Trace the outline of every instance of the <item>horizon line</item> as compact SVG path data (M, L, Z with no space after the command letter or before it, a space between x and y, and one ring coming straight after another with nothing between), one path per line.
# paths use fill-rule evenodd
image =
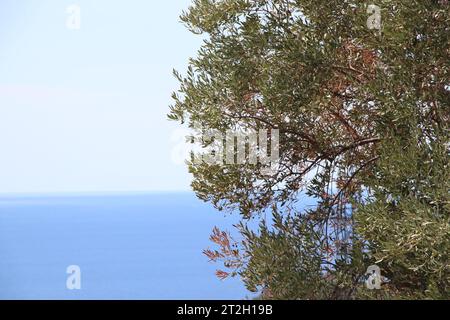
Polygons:
M65 191L56 191L34 192L0 192L0 198L19 197L60 197L97 196L108 196L131 195L141 195L162 194L189 193L193 193L193 191L189 189L185 189L183 190L151 190L129 191Z

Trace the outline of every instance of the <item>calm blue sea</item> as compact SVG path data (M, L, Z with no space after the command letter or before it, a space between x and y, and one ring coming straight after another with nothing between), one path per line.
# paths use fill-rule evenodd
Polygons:
M0 299L240 299L252 296L237 279L221 281L214 276L214 271L222 266L208 262L202 251L211 245L208 238L213 227L231 228L236 219L214 210L210 205L202 203L191 193L157 193L151 194L87 196L76 195L66 196L22 196L0 197ZM66 268L70 265L78 265L81 269L81 290L67 290L66 285Z

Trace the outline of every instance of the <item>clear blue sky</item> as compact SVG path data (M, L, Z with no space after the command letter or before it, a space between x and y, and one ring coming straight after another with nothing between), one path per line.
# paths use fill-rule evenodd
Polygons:
M171 152L175 143L170 139L178 125L165 120L171 93L177 89L177 82L172 76L172 68L185 72L188 57L195 55L202 39L188 32L179 21L179 14L189 6L190 0L157 1L153 0L85 0L72 1L56 0L0 0L0 193L20 193L188 190L190 177L185 167L171 161ZM66 7L77 3L81 9L81 30L71 30L66 27Z

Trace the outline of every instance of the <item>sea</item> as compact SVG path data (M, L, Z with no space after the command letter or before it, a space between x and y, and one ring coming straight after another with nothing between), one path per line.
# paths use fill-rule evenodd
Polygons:
M250 299L255 295L247 291L240 278L221 280L216 277L215 271L222 268L221 264L211 262L201 251L215 246L208 240L214 226L230 231L240 217L216 211L210 204L201 202L192 192L181 193L136 193L37 195L0 195L0 299L14 300L19 299L93 300L118 299L134 300L153 299L185 299L189 300L202 299L210 300L221 299ZM76 286L73 286L73 266L76 266Z

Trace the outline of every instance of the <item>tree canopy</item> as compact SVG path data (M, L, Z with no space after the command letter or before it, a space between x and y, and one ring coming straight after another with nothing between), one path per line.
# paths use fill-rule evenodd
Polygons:
M449 298L450 286L450 178L449 155L450 92L449 65L450 15L447 1L425 0L372 1L375 7L361 0L195 0L181 18L191 32L204 35L205 40L196 57L192 58L186 74L175 73L180 82L180 90L174 94L169 118L191 126L219 130L279 130L279 161L271 175L264 174L247 156L241 164L216 164L194 161L188 163L193 179L192 187L200 199L210 202L218 209L241 214L238 240L233 242L231 234L215 229L211 238L219 248L205 251L210 259L223 261L227 270L217 273L221 277L239 275L250 290L260 293L264 299ZM367 268L375 264L379 266L385 280L381 290L368 291L363 282ZM306 197L315 199L315 204L307 207L300 205ZM258 228L251 226L256 219Z

